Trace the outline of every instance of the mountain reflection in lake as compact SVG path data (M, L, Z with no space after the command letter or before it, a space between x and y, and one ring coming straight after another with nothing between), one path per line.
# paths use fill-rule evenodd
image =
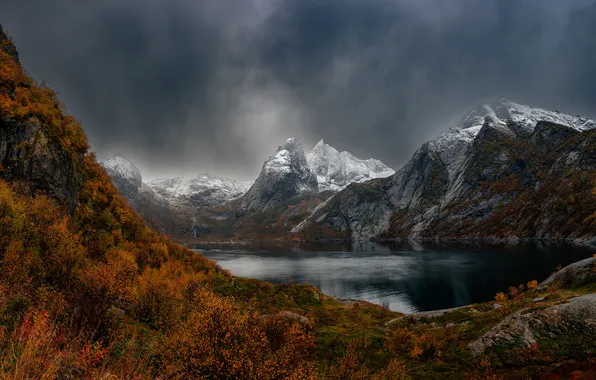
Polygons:
M268 244L232 245L211 244L192 247L238 276L260 279L274 283L294 282L312 284L329 296L362 300L380 304L387 301L392 310L407 313L447 308L491 300L497 291L505 291L509 286L523 284L531 280L543 281L559 265L563 266L590 256L595 252L586 248L563 245L524 245L512 247L481 245L446 245L407 243L383 245L368 242L348 245L330 244L295 246Z

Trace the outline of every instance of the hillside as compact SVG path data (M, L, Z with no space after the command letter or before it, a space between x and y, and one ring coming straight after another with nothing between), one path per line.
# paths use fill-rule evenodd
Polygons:
M499 323L520 314L541 320L543 313L562 308L570 297L594 294L593 261L586 263L581 270L567 271L541 288L531 284L496 296L502 307L497 309L490 303L471 306L464 310L412 321L366 302L340 301L324 295L312 286L296 284L272 285L265 282L234 277L209 260L176 244L149 227L120 194L89 148L81 125L68 114L51 89L37 85L23 70L14 46L0 26L0 267L0 374L9 379L37 378L138 379L162 378L289 379L329 378L334 379L477 378L562 373L587 373L594 368L595 343L591 330L561 328L544 335L538 329L533 342L495 342L489 329L505 330ZM586 300L571 301L567 321L576 322L574 310ZM594 314L583 314L582 324L594 326Z

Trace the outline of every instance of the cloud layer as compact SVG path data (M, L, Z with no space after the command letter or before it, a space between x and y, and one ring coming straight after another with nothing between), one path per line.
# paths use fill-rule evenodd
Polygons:
M120 154L132 158L147 176L209 172L254 180L262 163L286 137L295 136L310 147L320 139L363 158L374 157L397 169L421 143L454 123L468 108L495 96L506 96L516 101L596 118L596 21L596 0L450 0L340 0L156 0L94 1L86 0L26 1L9 0L0 4L0 22L16 42L25 66L36 79L45 81L58 91L71 112L83 122L92 145L100 155Z

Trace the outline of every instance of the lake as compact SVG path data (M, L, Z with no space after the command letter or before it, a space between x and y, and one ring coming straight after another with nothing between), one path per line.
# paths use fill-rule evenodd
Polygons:
M562 245L540 245L532 244L509 247L494 245L453 244L447 245L408 243L380 244L368 242L347 245L339 244L328 244L293 246L268 244L230 245L213 244L192 246L237 276L259 279L275 283L293 282L312 284L329 296L362 300L378 304L388 303L391 310L408 313L454 307L491 300L498 291L506 291L509 286L523 284L533 280L542 281L555 270L558 265L565 266L571 263L591 256L596 252L592 249Z

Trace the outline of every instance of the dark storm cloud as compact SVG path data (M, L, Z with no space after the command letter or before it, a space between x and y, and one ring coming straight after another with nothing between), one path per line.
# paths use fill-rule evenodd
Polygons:
M296 136L309 147L321 138L362 158L375 157L396 168L405 162L420 143L448 127L472 105L502 94L516 101L596 117L596 47L592 36L596 35L596 2L591 0L453 0L340 0L243 0L193 1L173 0L125 1L37 0L8 2L0 4L0 21L17 42L25 66L37 78L56 88L72 113L83 121L93 148L101 154L123 153L136 161L145 173L155 175L206 171L254 179L263 160L287 137Z

